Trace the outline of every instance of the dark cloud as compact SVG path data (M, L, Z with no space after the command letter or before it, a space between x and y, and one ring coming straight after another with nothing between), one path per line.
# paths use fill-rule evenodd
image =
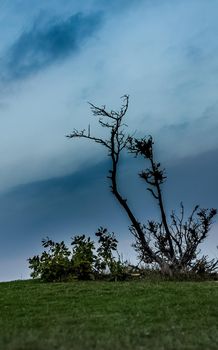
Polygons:
M188 142L191 136L193 141L195 139L195 144L200 146L199 149L200 152L202 152L201 146L203 146L203 151L206 151L206 145L211 143L207 141L214 141L210 144L212 144L212 148L216 148L217 133L218 129L217 120L217 114L218 102L213 103L213 104L206 106L198 117L194 119L191 119L190 114L184 115L183 120L175 122L166 123L165 125L161 127L158 133L159 138L161 134L165 134L165 139L174 138L178 146L180 139L183 144L185 140ZM200 145L199 140L199 134L202 139L201 145ZM204 132L199 133L199 130ZM210 137L207 136L210 135Z
M194 45L191 45L186 48L186 55L189 60L194 64L196 64L197 61L199 61L203 60L204 56L204 54L203 49Z
M0 196L0 229L3 234L1 241L0 255L2 259L6 256L24 253L24 259L27 250L32 252L40 248L41 238L47 235L55 239L68 239L73 235L79 233L93 234L99 225L104 225L115 231L120 240L125 232L129 235L128 230L129 221L109 190L109 184L107 178L108 160L93 168L86 168L75 174L20 186L11 191ZM216 184L218 176L218 150L187 158L177 162L166 164L168 179L164 188L164 195L167 208L169 212L173 209L179 210L179 204L182 200L188 215L194 205L199 204L203 207L218 207L218 188ZM127 197L130 205L140 220L145 221L149 218L156 217L157 209L152 197L146 190L146 186L136 173L145 166L142 162L132 159L122 166L119 184L123 194Z
M23 32L6 53L2 60L2 69L4 72L2 78L4 81L24 78L42 69L55 62L61 61L67 58L71 54L78 51L81 47L85 40L89 37L96 31L100 24L101 18L101 14L94 14L86 16L78 13L65 20L60 20L54 19L45 24L41 25L40 20L37 20L31 29Z
M198 204L202 207L208 208L211 207L218 207L218 188L217 184L218 172L218 149L210 151L193 156L186 157L173 162L173 164L166 165L168 178L165 188L165 197L169 197L168 205L172 208L178 206L182 200L189 211L194 205Z
M95 210L92 204L93 186L95 187L96 197L105 186L104 180L104 171L100 171L105 167L101 165L93 169L85 169L75 174L66 176L19 186L7 193L0 196L0 226L5 232L10 242L14 242L18 246L20 241L28 241L27 244L34 239L35 234L38 240L48 232L52 234L65 227L65 230L69 229L69 234L73 234L74 229L83 229L84 218L90 223L95 216ZM103 195L108 192L106 187ZM100 184L96 189L96 182ZM98 206L96 201L96 207Z

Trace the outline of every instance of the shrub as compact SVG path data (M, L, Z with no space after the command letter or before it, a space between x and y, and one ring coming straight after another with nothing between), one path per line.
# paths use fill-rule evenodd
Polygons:
M97 270L101 275L107 273L112 279L119 280L124 280L127 276L127 261L122 261L117 247L118 243L114 233L110 234L106 228L100 227L95 234L98 238L98 242L99 246L97 250L97 257L95 266ZM113 253L117 254L117 258L115 257Z
M62 240L59 244L55 242L47 238L42 240L42 246L47 249L40 256L38 255L28 259L30 269L32 269L31 277L35 278L39 277L43 281L51 282L52 281L61 281L65 280L73 273L73 269L72 262L70 258L71 253Z
M95 261L97 257L94 253L95 248L93 240L92 242L89 236L87 239L84 235L79 236L79 235L74 237L71 244L73 247L72 263L74 271L74 274L78 277L76 278L84 280L91 279L94 277L94 267Z
M127 276L127 263L122 261L118 252L117 245L118 242L113 232L111 235L106 228L100 227L96 233L96 237L98 237L98 248L95 247L94 241L84 235L78 235L72 238L71 244L73 248L72 251L65 245L64 241L57 243L48 238L42 240L42 245L45 249L41 255L36 255L28 259L30 269L32 270L31 277L35 278L39 278L43 281L48 282L54 282L71 280L73 278L77 278L81 280L86 280L100 278L107 278L115 280L125 279ZM113 256L116 251L117 257Z

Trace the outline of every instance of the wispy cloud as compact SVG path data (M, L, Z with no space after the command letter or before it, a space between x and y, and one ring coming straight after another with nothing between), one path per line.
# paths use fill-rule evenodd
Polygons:
M78 13L64 20L53 19L42 25L39 18L29 30L24 31L7 51L1 61L1 69L3 72L1 78L4 81L9 81L27 77L52 64L53 63L61 61L65 59L70 55L78 51L84 43L99 27L101 20L101 15L100 13L88 15L86 16L80 13Z

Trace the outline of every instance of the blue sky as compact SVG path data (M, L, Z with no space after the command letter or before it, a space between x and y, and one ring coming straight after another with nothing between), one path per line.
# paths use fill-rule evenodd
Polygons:
M130 96L130 104L126 122L131 130L137 130L138 135L151 134L155 137L158 156L166 167L169 180L166 186L166 203L169 210L177 207L182 199L187 209L198 203L204 207L218 207L218 161L218 101L217 90L218 84L217 1L191 0L155 0L121 1L91 0L84 1L0 0L0 7L0 147L1 152L0 175L0 229L2 241L0 252L1 267L0 280L28 277L27 258L40 251L40 239L48 234L51 238L68 240L73 235L79 233L93 234L99 225L105 225L117 233L122 251L130 258L133 254L127 220L110 193L106 179L108 162L103 149L85 142L67 140L64 136L74 128L81 129L91 123L92 131L99 135L101 131L91 114L87 101L115 109L119 107L121 96L127 92ZM120 167L123 186L140 218L145 219L155 214L155 207L136 175L141 164L131 160ZM215 224L205 250L211 255L216 253L215 247L218 243Z

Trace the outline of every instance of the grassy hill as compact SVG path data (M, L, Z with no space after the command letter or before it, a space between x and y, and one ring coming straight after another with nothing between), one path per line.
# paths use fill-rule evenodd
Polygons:
M206 350L218 349L218 282L149 282L145 281L127 282L81 282L46 284L34 281L16 281L7 283L0 283L0 349L9 350L52 350L56 349L65 350L101 350L144 349L151 350L189 350L193 349Z

